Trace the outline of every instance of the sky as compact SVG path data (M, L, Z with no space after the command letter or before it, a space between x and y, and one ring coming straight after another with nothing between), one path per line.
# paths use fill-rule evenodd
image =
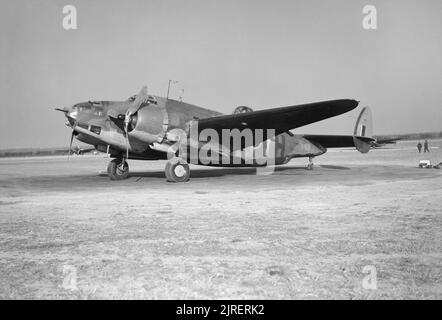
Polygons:
M175 99L184 88L184 101L230 114L237 105L247 105L257 110L341 98L355 99L372 108L375 134L442 131L442 1L438 0L331 0L289 0L285 1L239 0L120 0L0 0L0 148L51 147L68 145L70 130L64 124L64 114L53 111L53 107L62 107L89 100L124 100L147 84L150 93L165 96L169 79L180 81L172 86L170 96ZM351 134L360 108L347 114L298 129L294 133ZM73 5L77 8L78 29L64 30L62 23L64 5ZM363 15L362 7L373 4L377 10L377 30L365 30L362 26Z

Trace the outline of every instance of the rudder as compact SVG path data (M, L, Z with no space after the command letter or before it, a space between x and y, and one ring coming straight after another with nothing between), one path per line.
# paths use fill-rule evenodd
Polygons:
M372 116L371 109L367 106L362 109L357 120L354 131L353 138L354 143L357 150L362 153L367 153L371 148L371 142L375 140L372 138L373 131Z

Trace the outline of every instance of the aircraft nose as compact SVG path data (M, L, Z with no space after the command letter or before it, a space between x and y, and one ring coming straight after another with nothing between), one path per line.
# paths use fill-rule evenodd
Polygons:
M76 119L77 113L74 107L65 107L63 108L53 108L57 111L63 112L68 120L68 121L71 126L74 124Z
M77 119L76 118L78 114L78 112L77 108L71 107L67 109L66 116L69 118Z
M67 116L68 120L72 120L71 119L75 121L77 119L78 113L78 109L74 107L69 107L66 113L66 118Z
M73 106L66 109L66 113L65 114L68 121L70 125L70 126L74 126L77 119L78 113L78 109Z

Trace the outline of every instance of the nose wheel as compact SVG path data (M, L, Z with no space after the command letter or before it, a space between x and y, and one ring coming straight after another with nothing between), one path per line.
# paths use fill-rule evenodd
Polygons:
M129 167L127 162L123 159L113 159L109 164L107 169L108 175L111 180L123 180L128 178L129 174Z
M168 161L165 168L165 172L166 178L168 182L185 182L189 180L190 176L190 169L188 163L184 160L180 158L176 157L174 157Z

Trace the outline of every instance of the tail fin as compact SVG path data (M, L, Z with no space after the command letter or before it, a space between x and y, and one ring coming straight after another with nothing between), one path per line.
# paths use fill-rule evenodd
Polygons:
M367 153L371 148L371 142L374 141L372 135L373 131L372 122L372 116L370 108L368 106L363 108L357 120L354 131L353 138L354 143L357 150L362 153Z

